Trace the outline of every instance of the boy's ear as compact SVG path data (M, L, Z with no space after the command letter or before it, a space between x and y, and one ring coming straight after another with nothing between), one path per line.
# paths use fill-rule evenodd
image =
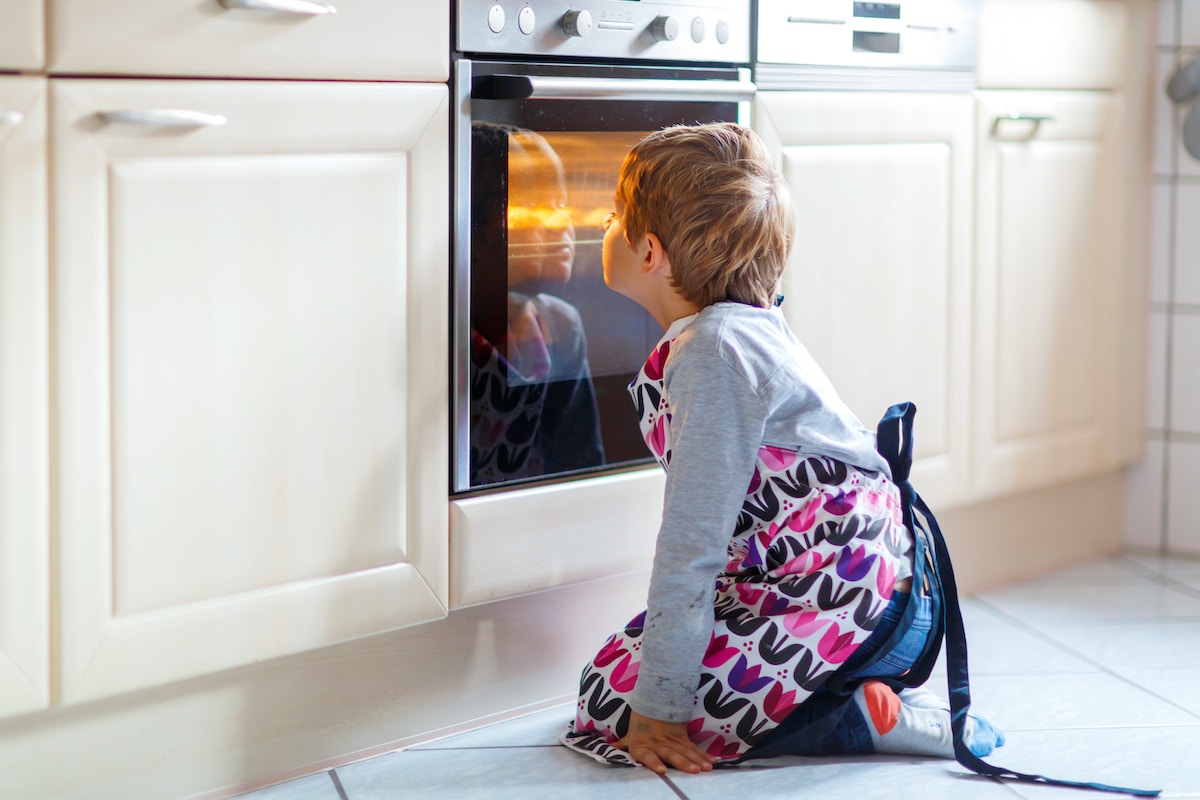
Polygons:
M643 263L643 270L647 275L656 274L668 277L671 275L671 265L669 257L659 237L653 233L646 233L646 239L647 247Z

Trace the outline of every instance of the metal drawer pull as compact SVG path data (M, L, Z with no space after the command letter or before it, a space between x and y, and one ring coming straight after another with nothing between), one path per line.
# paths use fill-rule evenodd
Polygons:
M334 6L312 0L217 0L225 9L242 9L275 12L308 16L329 15L336 14L338 10Z
M750 101L753 97L757 88L752 83L743 81L701 80L573 78L534 76L492 75L485 78L474 86L471 95L474 99L495 100L551 99L556 100L621 100L625 101L662 100L728 102Z
M96 116L106 123L180 128L187 127L213 127L225 125L228 120L222 115L182 109L154 109L150 110L117 110L97 112Z
M844 19L790 16L786 19L789 23L808 24L842 25L847 24L848 20Z
M0 125L5 125L14 127L20 125L23 120L23 114L17 112L0 110Z
M997 116L994 121L992 128L993 135L997 132L1001 124L1005 122L1025 122L1032 123L1028 136L1031 137L1036 133L1043 123L1049 123L1054 122L1055 118L1049 115L1014 113L1012 114Z

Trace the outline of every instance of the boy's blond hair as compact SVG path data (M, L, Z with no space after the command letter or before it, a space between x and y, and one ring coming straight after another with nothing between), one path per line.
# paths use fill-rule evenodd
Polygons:
M726 299L766 307L774 301L776 287L790 253L794 235L794 217L787 188L760 138L748 129L728 122L704 125L670 127L647 136L630 151L621 168L616 195L624 204L624 235L630 245L648 233L654 233L662 243L672 265L672 284L685 299L703 307Z

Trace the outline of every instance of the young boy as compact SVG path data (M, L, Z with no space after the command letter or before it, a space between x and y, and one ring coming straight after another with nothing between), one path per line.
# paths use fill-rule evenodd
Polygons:
M668 473L646 612L610 638L582 675L577 718L562 742L601 761L700 772L721 760L770 755L886 751L954 757L948 705L926 691L907 689L926 679L941 632L935 597L925 589L923 545L904 524L900 494L874 436L849 410L775 308L776 287L793 243L793 214L785 185L755 133L734 124L670 128L648 136L632 150L622 166L602 249L607 286L641 304L666 331L631 388L646 443ZM980 719L968 719L966 742L980 756L1003 742L1000 733Z

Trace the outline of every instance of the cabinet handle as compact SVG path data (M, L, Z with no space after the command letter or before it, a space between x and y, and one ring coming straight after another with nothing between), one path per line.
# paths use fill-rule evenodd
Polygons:
M111 124L131 124L136 125L180 128L187 127L213 127L225 125L228 120L222 115L182 109L152 109L150 110L117 110L97 112L96 116L103 122Z
M283 13L308 16L329 15L336 14L338 10L334 6L312 0L217 0L225 9L242 9Z
M992 128L993 136L997 133L1002 123L1009 122L1023 122L1032 123L1027 139L1034 136L1043 123L1049 123L1054 122L1055 118L1049 115L1016 113L997 116L994 121Z
M6 125L14 127L20 125L23 120L23 114L18 112L10 111L0 110L0 126Z

